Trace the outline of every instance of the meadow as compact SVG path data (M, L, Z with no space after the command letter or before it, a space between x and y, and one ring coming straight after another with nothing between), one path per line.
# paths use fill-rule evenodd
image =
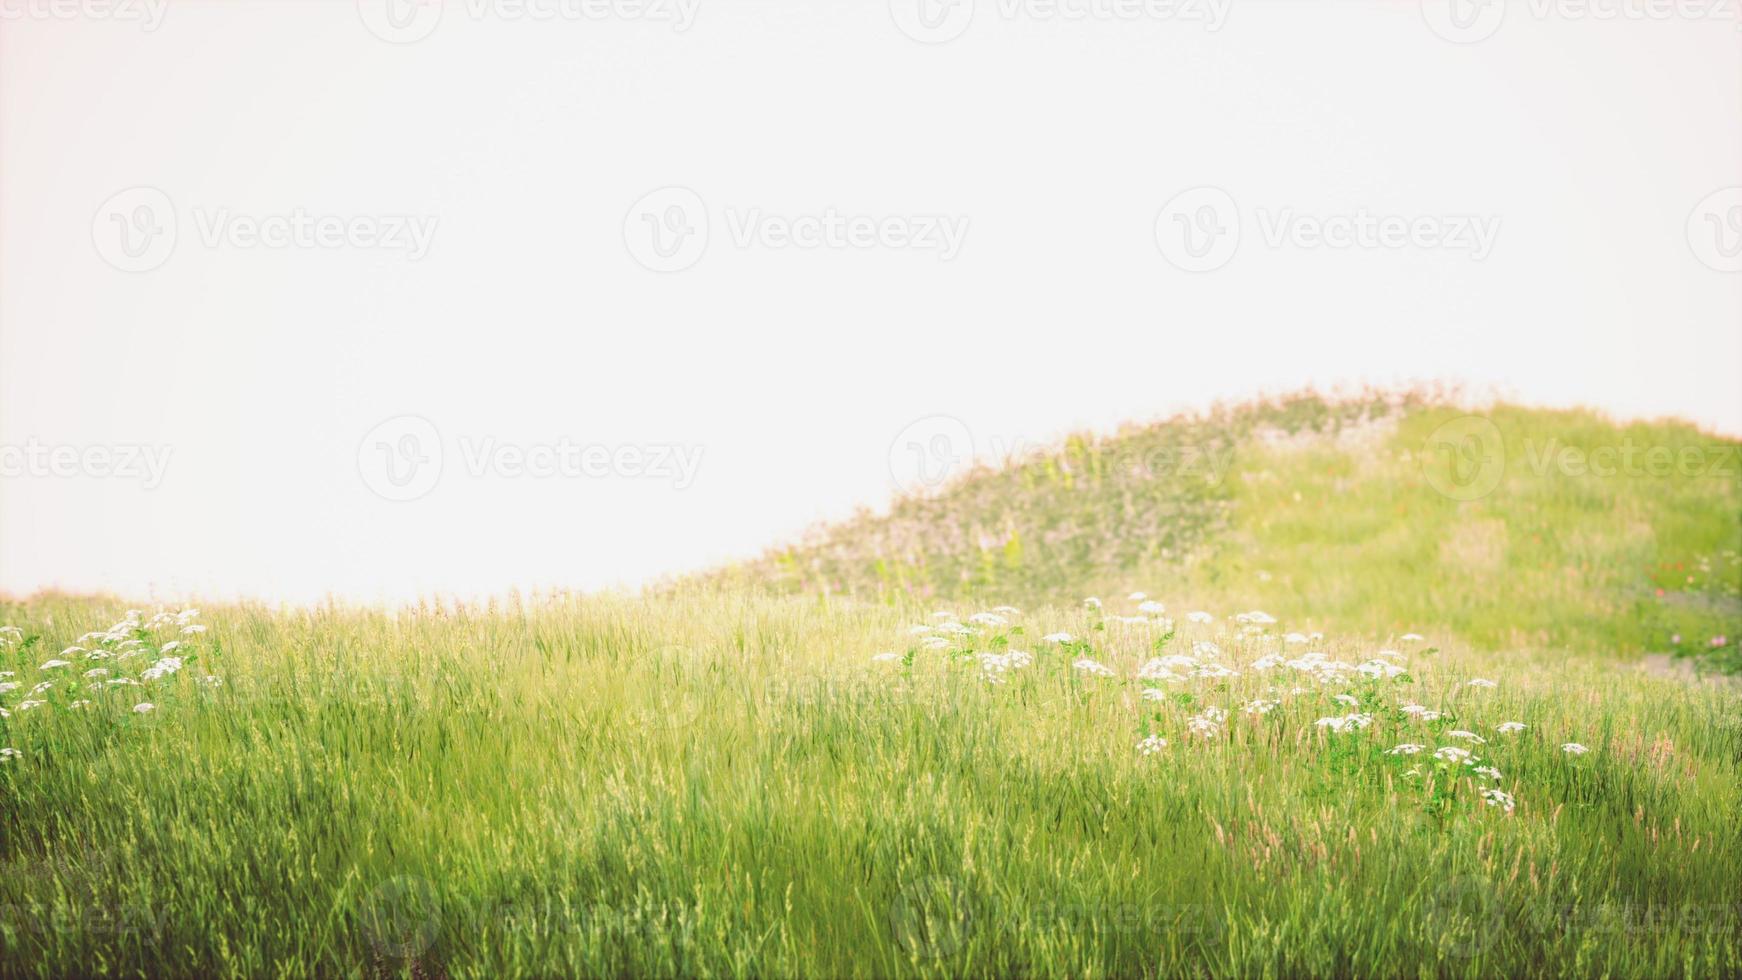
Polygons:
M1538 467L1543 446L1693 446L1720 460L1734 445L1673 423L1625 428L1588 414L1494 409L1505 466L1485 494L1465 493L1491 458L1434 458L1434 438L1461 415L1427 397L1302 398L1077 439L828 528L752 562L633 596L536 596L479 605L432 601L406 609L139 608L102 597L42 596L0 603L0 976L1540 976L1738 976L1742 963L1742 693L1732 678L1742 598L1742 496L1722 473L1596 475L1563 462Z

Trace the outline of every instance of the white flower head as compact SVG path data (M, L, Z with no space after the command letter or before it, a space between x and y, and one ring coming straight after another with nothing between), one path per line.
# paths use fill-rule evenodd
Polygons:
M1561 748L1563 752L1569 755L1582 755L1588 753L1589 749L1585 746L1578 743L1570 742L1562 744Z
M1200 625L1213 623L1214 618L1210 613L1203 611L1192 611L1187 614L1188 621Z
M145 714L155 710L155 704L148 702L142 702L135 705L132 710L135 714Z
M1496 681L1484 678L1475 678L1468 681L1468 686L1482 688L1494 688L1498 686Z
M1137 743L1137 748L1144 756L1155 755L1167 747L1167 741L1158 735L1149 735Z
M1507 813L1512 813L1517 802L1513 796L1497 788L1487 788L1481 792L1486 805L1500 808Z
M1072 663L1073 669L1098 677L1116 677L1116 672L1095 660L1083 656Z
M1514 721L1507 721L1499 724L1495 729L1502 734L1512 734L1526 730L1527 726L1523 723Z

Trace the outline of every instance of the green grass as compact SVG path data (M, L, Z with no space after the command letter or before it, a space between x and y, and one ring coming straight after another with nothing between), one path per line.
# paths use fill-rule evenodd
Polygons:
M1589 414L1495 410L1506 466L1487 493L1465 493L1485 457L1436 455L1436 433L1458 414L1419 397L1331 403L1310 396L1083 440L829 530L759 561L648 595L405 610L207 608L205 634L140 624L96 641L127 609L111 599L48 597L0 603L2 677L0 744L22 753L0 764L0 976L1299 976L1735 976L1742 968L1742 687L1666 669L1641 653L1697 653L1733 665L1738 634L1738 489L1735 477L1594 477L1531 464L1544 444L1735 447L1675 424L1619 428ZM1402 652L1406 673L1385 680L1255 665L1312 650L1356 664L1388 647ZM1236 675L1143 680L1141 665L1209 641ZM1197 445L1233 450L1219 480L1159 478L1153 464ZM186 665L140 686L89 688L92 665L138 679L173 638ZM911 631L1009 600L1026 609L958 636ZM1503 773L1500 783L1431 754L1444 745L1472 748ZM988 683L982 661L1014 651L1034 659ZM1168 602L1171 623L1123 598L1136 587ZM1231 714L1212 736L1193 733L1192 719L1213 706ZM1357 711L1369 727L1337 734L1315 723ZM1517 799L1510 813L1480 796L1495 784ZM1274 626L1231 618L1256 607L1279 616ZM1400 710L1412 702L1444 713L1430 723ZM1084 656L1114 671L1104 678L1070 666ZM1241 712L1251 698L1279 702L1268 715Z
M41 707L5 720L5 741L25 754L0 768L0 930L5 975L551 975L786 975L1503 974L1730 975L1742 969L1740 699L1728 686L1694 686L1593 659L1506 657L1413 647L1407 677L1322 686L1286 671L1170 682L1165 702L1142 701L1133 673L1167 631L1098 621L1083 611L1037 610L941 651L918 648L906 628L927 611L810 600L674 597L406 615L209 610L194 662L147 687L157 710L136 716L133 687L69 712L64 680ZM1399 741L1458 745L1448 728L1477 730L1519 805L1510 816L1474 795L1480 779L1404 775L1427 760L1382 754ZM110 622L119 609L91 602L46 601L4 610L35 643L6 653L26 682L45 655ZM1183 625L1164 651L1210 638L1239 669L1279 643L1223 623ZM1034 650L1036 663L991 686L966 650ZM1366 731L1328 735L1312 722L1351 710L1331 698L1347 691L1375 716ZM1193 739L1186 720L1210 703L1236 713L1221 738ZM1330 655L1363 660L1374 643L1336 637L1321 644ZM1122 675L1089 678L1066 663L1087 650ZM1426 725L1395 710L1412 700L1447 712ZM1038 632L1069 629L1087 646L1058 649ZM1239 715L1245 698L1282 700L1269 716ZM1154 757L1135 750L1145 733L1171 743ZM1493 726L1515 719L1528 731L1500 737ZM1560 752L1563 740L1590 746L1582 758ZM871 662L883 648L912 662Z

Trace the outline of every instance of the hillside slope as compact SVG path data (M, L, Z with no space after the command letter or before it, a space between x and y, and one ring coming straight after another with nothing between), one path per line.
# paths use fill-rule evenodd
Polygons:
M799 542L713 576L711 582L893 601L898 597L1025 601L1108 594L1135 581L1157 595L1206 606L1239 598L1314 625L1382 634L1432 627L1488 649L1577 647L1584 652L1699 654L1736 667L1735 643L1742 624L1742 445L1676 422L1617 424L1594 413L1496 406L1475 417L1430 393L1404 393L1336 401L1308 394L1129 428L1108 437L1084 435L1002 467L979 467L931 495L900 498L888 512L816 529Z

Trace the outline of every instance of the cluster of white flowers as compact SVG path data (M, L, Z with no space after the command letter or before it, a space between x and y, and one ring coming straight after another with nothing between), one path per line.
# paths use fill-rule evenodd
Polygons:
M1153 633L1106 632L1112 626L1130 625L1166 631L1154 646L1171 641L1174 626L1162 603L1139 591L1126 596L1135 607L1132 616L1106 612L1101 599L1090 597L1082 603L1092 623L1086 635L1060 629L1042 634L1043 652L1059 647L1074 674L1110 681L1134 679L1139 701L1164 704L1177 696L1169 691L1179 685L1178 703L1192 705L1203 692L1190 690L1194 682L1209 681L1218 692L1227 690L1221 682L1245 676L1224 650L1252 657L1243 670L1254 677L1276 671L1295 677L1237 701L1245 725L1262 724L1266 716L1298 718L1294 712L1278 713L1293 697L1338 704L1340 713L1318 717L1311 726L1339 738L1338 745L1361 745L1367 732L1388 728L1395 715L1378 707L1384 684L1411 683L1405 655L1394 649L1379 649L1364 660L1341 660L1312 648L1324 635L1302 631L1270 632L1277 619L1256 609L1221 619L1198 610L1184 616L1191 627L1223 627L1181 639L1190 653L1155 653L1132 662L1112 652L1152 642ZM1037 662L1036 655L1007 646L1027 629L1014 624L1019 612L1011 607L997 607L959 620L953 611L933 612L930 623L912 626L908 634L917 641L907 654L881 653L871 658L877 662L908 662L921 650L945 651L947 663L972 662L988 684L1007 684L1017 672ZM1408 769L1404 777L1419 780L1436 767L1458 781L1475 781L1483 804L1511 814L1518 803L1514 796L1498 788L1503 773L1472 750L1489 740L1472 729L1452 729L1441 733L1440 742L1408 740L1383 751L1393 757L1430 756L1432 763ZM1183 720L1183 735L1206 743L1228 734L1234 722L1228 710L1198 701L1199 707ZM1167 737L1150 726L1167 723L1163 714L1153 714L1135 748L1141 756L1154 756L1169 746ZM1409 722L1429 727L1447 717L1446 711L1407 701L1395 709ZM1494 689L1499 683L1485 677L1456 682L1459 689ZM1502 736L1527 731L1524 722L1505 721L1493 727ZM1398 638L1398 645L1425 643L1421 634L1407 633ZM1589 750L1576 743L1565 743L1562 750L1575 756Z
M0 720L26 715L59 704L69 711L87 712L113 703L106 697L107 693L164 681L182 670L192 655L185 651L189 640L173 639L158 643L159 635L168 632L181 637L198 638L207 628L196 621L200 612L192 608L176 612L160 611L147 618L143 612L130 609L123 618L106 629L85 633L55 656L42 660L36 667L36 680L16 680L18 669L0 670L0 696L23 691L13 708L0 703ZM30 646L23 642L24 631L15 625L0 627L0 649ZM142 715L157 710L157 702L129 699L113 706L118 709L131 703L129 711ZM135 660L154 652L155 660L135 677L121 674ZM196 682L207 688L223 683L214 675L205 675ZM13 760L23 756L17 749L0 750L0 760Z
M1315 723L1315 727L1327 729L1335 733L1343 733L1363 730L1369 727L1373 721L1373 715L1364 713L1353 713L1345 715L1319 718Z

